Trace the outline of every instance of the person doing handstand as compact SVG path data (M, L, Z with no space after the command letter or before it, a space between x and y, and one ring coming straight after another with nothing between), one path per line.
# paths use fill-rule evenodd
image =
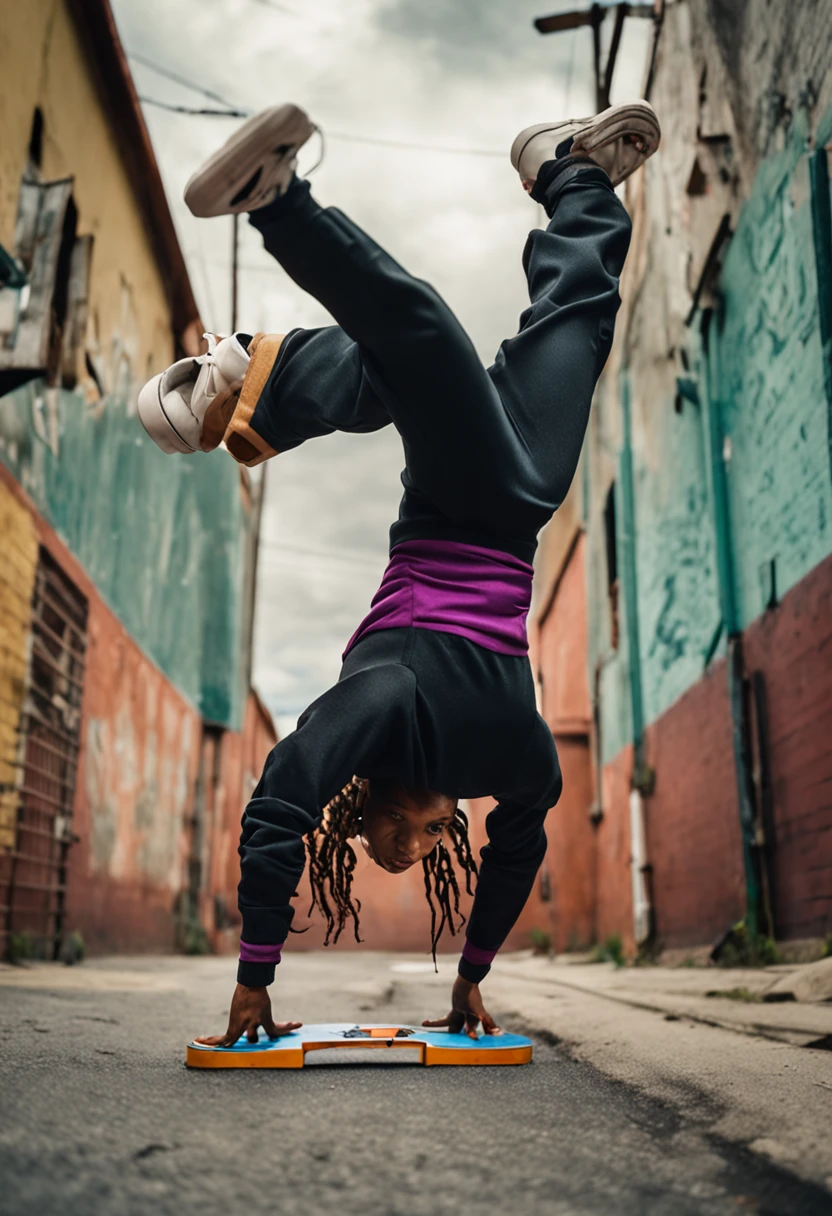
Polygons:
M408 273L337 208L321 208L295 170L297 152L316 129L298 106L280 106L252 118L192 177L184 195L193 214L208 217L247 211L266 248L295 282L328 309L336 325L277 334L210 336L207 355L179 361L143 386L139 399L140 421L163 451L189 453L224 445L238 461L251 466L333 431L370 432L394 424L404 446L403 498L391 534L390 560L370 611L347 645L339 681L303 713L296 729L273 748L243 816L240 849L241 958L226 1034L204 1041L223 1045L295 1029L298 1023L274 1023L268 990L293 919L292 899L304 870L306 840L313 897L328 919L328 939L358 915L350 893L355 856L349 840L358 836L373 862L394 875L422 862L432 917L432 946L458 906L459 888L450 853L463 867L467 888L475 869L459 799L493 796L476 889L448 1016L434 1023L456 1031L497 1031L478 989L527 900L546 849L545 818L560 796L562 782L553 736L537 711L526 634L537 535L566 496L577 466L595 386L610 350L631 223L613 188L657 150L660 128L650 104L635 101L584 120L539 124L518 134L510 158L525 188L546 210L550 223L529 235L522 258L531 297L516 335L503 342L492 367L484 368L461 324L433 288Z

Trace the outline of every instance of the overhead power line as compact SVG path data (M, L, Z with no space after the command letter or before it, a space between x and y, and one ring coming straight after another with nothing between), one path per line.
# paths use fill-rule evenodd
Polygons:
M505 152L501 150L454 147L334 131L327 128L326 133L327 138L403 150L450 154L505 158ZM170 112L192 116L209 116L231 118L246 118L251 116L251 110L197 108L173 104L149 97L141 95L139 99L143 104L154 106Z
M193 82L175 71L164 67L147 57L135 52L129 52L127 57L139 63L160 75L169 79L229 109L234 109L233 104L219 94Z
M248 118L254 113L251 109L238 107L216 92L206 89L175 72L161 66L146 57L131 52L128 57L182 86L200 94L224 107L222 110L205 107L192 107L165 102L152 97L140 96L142 103L160 108L166 111L185 115L236 118ZM454 147L397 139L334 131L327 128L326 136L333 139L399 149L457 155L467 155L505 158L505 152L500 150Z
M174 113L202 116L214 116L230 118L245 118L250 117L252 112L247 110L199 108L190 107L164 102L158 99L140 95L139 100L144 104L153 106Z

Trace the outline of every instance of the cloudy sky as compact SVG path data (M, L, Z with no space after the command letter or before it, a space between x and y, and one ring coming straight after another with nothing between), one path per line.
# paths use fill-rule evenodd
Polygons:
M508 148L519 129L534 122L590 113L593 108L590 31L541 36L532 28L532 18L574 6L570 0L235 0L113 0L113 8L141 97L174 105L209 108L218 104L148 66L148 62L248 111L291 100L305 107L326 135L325 159L314 175L316 197L345 211L414 274L432 281L466 326L483 360L490 363L502 338L513 333L527 298L520 257L527 232L544 214L526 197L508 161ZM255 649L255 682L285 731L304 707L337 678L342 648L365 612L385 565L388 527L397 513L402 459L398 436L391 429L369 436L331 436L270 462L263 527ZM195 221L181 203L182 188L194 170L233 131L236 120L175 114L145 103L145 111L204 322L212 331L229 331L231 220ZM331 323L323 308L296 288L263 251L254 230L242 225L239 328L278 331ZM649 22L630 20L623 41L613 101L638 95Z

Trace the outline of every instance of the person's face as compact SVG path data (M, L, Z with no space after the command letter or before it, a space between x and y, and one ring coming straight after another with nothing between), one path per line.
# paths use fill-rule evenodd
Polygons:
M426 795L416 798L399 787L386 785L375 789L371 782L364 802L362 816L361 843L373 861L391 874L401 874L430 854L437 845L444 831L452 821L456 806L455 800L439 795Z

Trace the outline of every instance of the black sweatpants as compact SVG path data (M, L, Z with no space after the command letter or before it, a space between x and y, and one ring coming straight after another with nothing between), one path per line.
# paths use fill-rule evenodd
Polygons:
M600 168L569 163L550 166L544 198L551 222L530 234L523 256L531 300L516 335L503 343L492 367L484 368L459 321L430 285L411 276L340 211L317 206L306 183L295 181L286 195L249 217L268 249L293 279L332 313L336 326L288 333L250 424L279 453L334 430L364 432L395 424L405 447L404 495L390 543L429 538L473 543L532 561L538 532L564 498L575 473L595 385L610 348L619 301L618 281L629 244L630 220ZM303 836L319 823L323 807L356 772L462 797L495 796L499 804L487 819L488 836L467 937L480 949L498 950L522 909L545 851L544 817L560 794L560 775L552 736L536 711L529 660L500 654L455 635L416 629L389 629L364 637L348 654L338 684L302 714L297 730L275 747L243 818L239 899L245 942L263 944L284 941L292 918L291 898L304 866ZM240 963L239 980L250 985L271 982L270 965ZM488 970L462 961L461 972L478 981Z

